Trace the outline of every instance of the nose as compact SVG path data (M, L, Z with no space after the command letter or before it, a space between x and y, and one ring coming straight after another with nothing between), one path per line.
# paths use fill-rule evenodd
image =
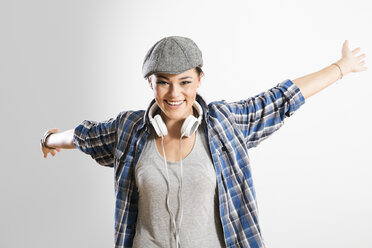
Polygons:
M181 89L177 84L171 84L170 91L169 93L172 99L175 99L180 95Z

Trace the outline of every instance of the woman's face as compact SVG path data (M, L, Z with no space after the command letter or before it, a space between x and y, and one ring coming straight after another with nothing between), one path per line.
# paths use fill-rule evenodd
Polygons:
M157 103L162 111L162 116L164 121L171 120L183 120L193 113L192 107L196 97L196 92L201 83L201 79L198 75L194 68L179 74L174 74L158 73L154 74L149 77L149 83L154 93L155 99Z

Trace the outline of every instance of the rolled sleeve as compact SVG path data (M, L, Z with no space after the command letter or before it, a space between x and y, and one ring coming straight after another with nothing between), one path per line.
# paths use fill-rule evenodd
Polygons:
M288 106L286 111L285 114L289 118L299 107L305 103L305 99L297 85L292 82L292 81L288 79L288 80L282 82L276 87L282 91L285 98Z
M229 108L233 114L236 126L243 132L248 148L255 147L262 141L268 137L282 126L285 118L291 116L299 107L305 103L305 99L300 90L291 80L287 79L274 87L253 97L241 101L230 103Z
M117 118L112 118L106 121L100 122L85 120L74 129L73 142L76 148L89 155L99 164L104 166L113 167L114 163L114 159L115 150L117 143Z

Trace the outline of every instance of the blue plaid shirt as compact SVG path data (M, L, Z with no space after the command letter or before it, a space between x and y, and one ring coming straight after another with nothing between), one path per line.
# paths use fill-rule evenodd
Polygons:
M283 125L285 117L290 116L306 101L298 88L291 80L286 80L274 87L253 97L244 100L228 103L224 100L212 102L207 105L201 96L197 95L196 99L204 110L203 126L209 146L217 176L219 200L219 209L226 247L265 247L259 226L257 205L248 154L248 149L256 146ZM147 114L149 109L137 111L124 111L119 113L117 117L101 122L85 120L74 129L74 145L80 150L89 155L101 165L114 168L116 201L115 210L115 248L132 247L138 212L138 194L134 173L136 164L143 149L150 131L150 124ZM156 100L152 100L150 105Z

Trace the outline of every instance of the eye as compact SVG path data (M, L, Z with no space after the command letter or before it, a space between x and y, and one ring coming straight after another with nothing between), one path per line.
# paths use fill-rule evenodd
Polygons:
M169 84L167 82L163 81L157 81L156 84L164 85Z
M190 81L184 81L180 84L185 85L186 85L192 82Z

